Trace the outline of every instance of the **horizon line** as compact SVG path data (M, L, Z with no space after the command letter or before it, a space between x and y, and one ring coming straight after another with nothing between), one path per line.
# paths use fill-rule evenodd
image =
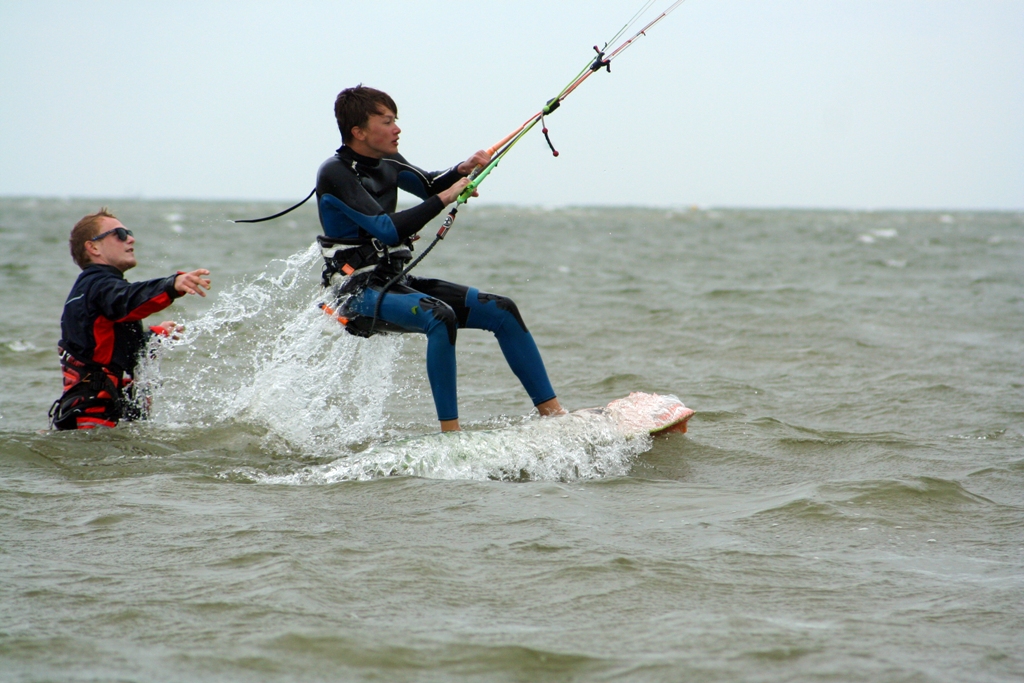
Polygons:
M610 209L689 211L829 211L875 213L886 212L947 213L1024 213L1024 206L1013 208L975 207L871 206L853 207L849 206L793 205L782 204L772 205L723 205L691 203L641 204L603 204L571 203L557 204L547 203L491 202L484 200L475 200L472 205L468 203L464 206L479 206L483 208L510 208L531 210ZM121 202L151 202L276 204L289 205L294 203L295 199L262 199L211 197L206 198L190 197L176 197L96 195L51 195L7 194L0 192L0 200L80 202L92 201ZM400 208L416 205L399 203Z

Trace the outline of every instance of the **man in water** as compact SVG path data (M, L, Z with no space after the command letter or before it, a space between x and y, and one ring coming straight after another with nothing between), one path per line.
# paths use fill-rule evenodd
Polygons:
M429 173L409 164L398 152L397 106L388 94L362 85L341 91L335 102L335 113L343 144L319 169L316 189L319 217L326 236L318 238L325 258L324 283L337 285L346 298L341 314L348 319L348 331L366 336L376 331L420 332L427 335L427 373L442 431L459 431L455 349L458 328L486 329L494 333L508 364L523 385L541 415L564 414L548 378L541 356L515 304L508 298L450 282L407 275L382 292L383 287L409 263L416 234L459 196L469 183L467 176L478 166L487 166L491 157L482 150L447 171ZM397 190L401 188L423 200L419 205L397 212Z
M64 392L50 410L53 426L60 430L91 429L99 426L114 427L120 419L136 419L143 416L143 411L134 400L133 381L137 360L151 335L172 336L182 328L173 321L166 321L145 331L140 320L169 306L175 298L188 294L205 295L204 288L210 290L209 270L200 269L142 282L128 283L122 274L137 265L133 233L104 207L98 213L85 216L72 229L69 242L72 258L82 270L66 301L61 320L62 337L59 348L63 372Z

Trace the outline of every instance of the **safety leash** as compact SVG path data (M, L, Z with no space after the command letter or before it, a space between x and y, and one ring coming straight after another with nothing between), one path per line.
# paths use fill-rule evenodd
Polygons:
M247 219L233 220L234 223L257 223L274 219L282 216L296 209L302 205L312 197L316 190L315 186L312 191L302 200L296 204L278 213L268 216L256 219Z

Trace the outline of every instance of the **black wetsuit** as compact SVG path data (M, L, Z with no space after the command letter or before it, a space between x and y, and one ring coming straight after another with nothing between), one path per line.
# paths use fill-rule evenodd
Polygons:
M140 320L167 307L181 295L174 288L176 275L142 282L128 283L119 269L110 265L92 264L83 269L66 300L61 320L62 337L59 346L64 377L64 393L51 412L56 429L87 429L99 426L115 427L119 419L135 417L134 404L124 395L129 391L138 358L150 335L159 327L146 332Z
M364 157L343 146L319 168L316 189L320 221L326 236L353 244L377 244L386 246L374 267L359 268L342 288L352 296L345 302L345 315L373 317L382 286L411 260L412 237L445 208L438 195L462 178L456 167L432 174L412 166L399 154L378 159ZM439 421L458 419L455 349L458 328L486 329L494 333L507 361L536 405L555 398L541 356L517 308L510 299L453 283L409 275L388 289L379 308L380 318L393 329L427 334L427 370ZM397 212L397 192L400 187L425 201L413 207Z

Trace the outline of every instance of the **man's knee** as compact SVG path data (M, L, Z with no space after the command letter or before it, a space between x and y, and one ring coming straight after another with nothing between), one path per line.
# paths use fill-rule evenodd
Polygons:
M455 345L457 336L458 324L458 320L455 312L449 305L438 299L431 297L425 297L420 300L420 306L424 311L432 314L435 319L443 323L447 329L448 337L451 344Z
M511 315L517 322L524 332L529 332L515 302L510 298L500 295L483 292L478 292L477 299L482 304L487 304L492 302L496 305L498 309Z

